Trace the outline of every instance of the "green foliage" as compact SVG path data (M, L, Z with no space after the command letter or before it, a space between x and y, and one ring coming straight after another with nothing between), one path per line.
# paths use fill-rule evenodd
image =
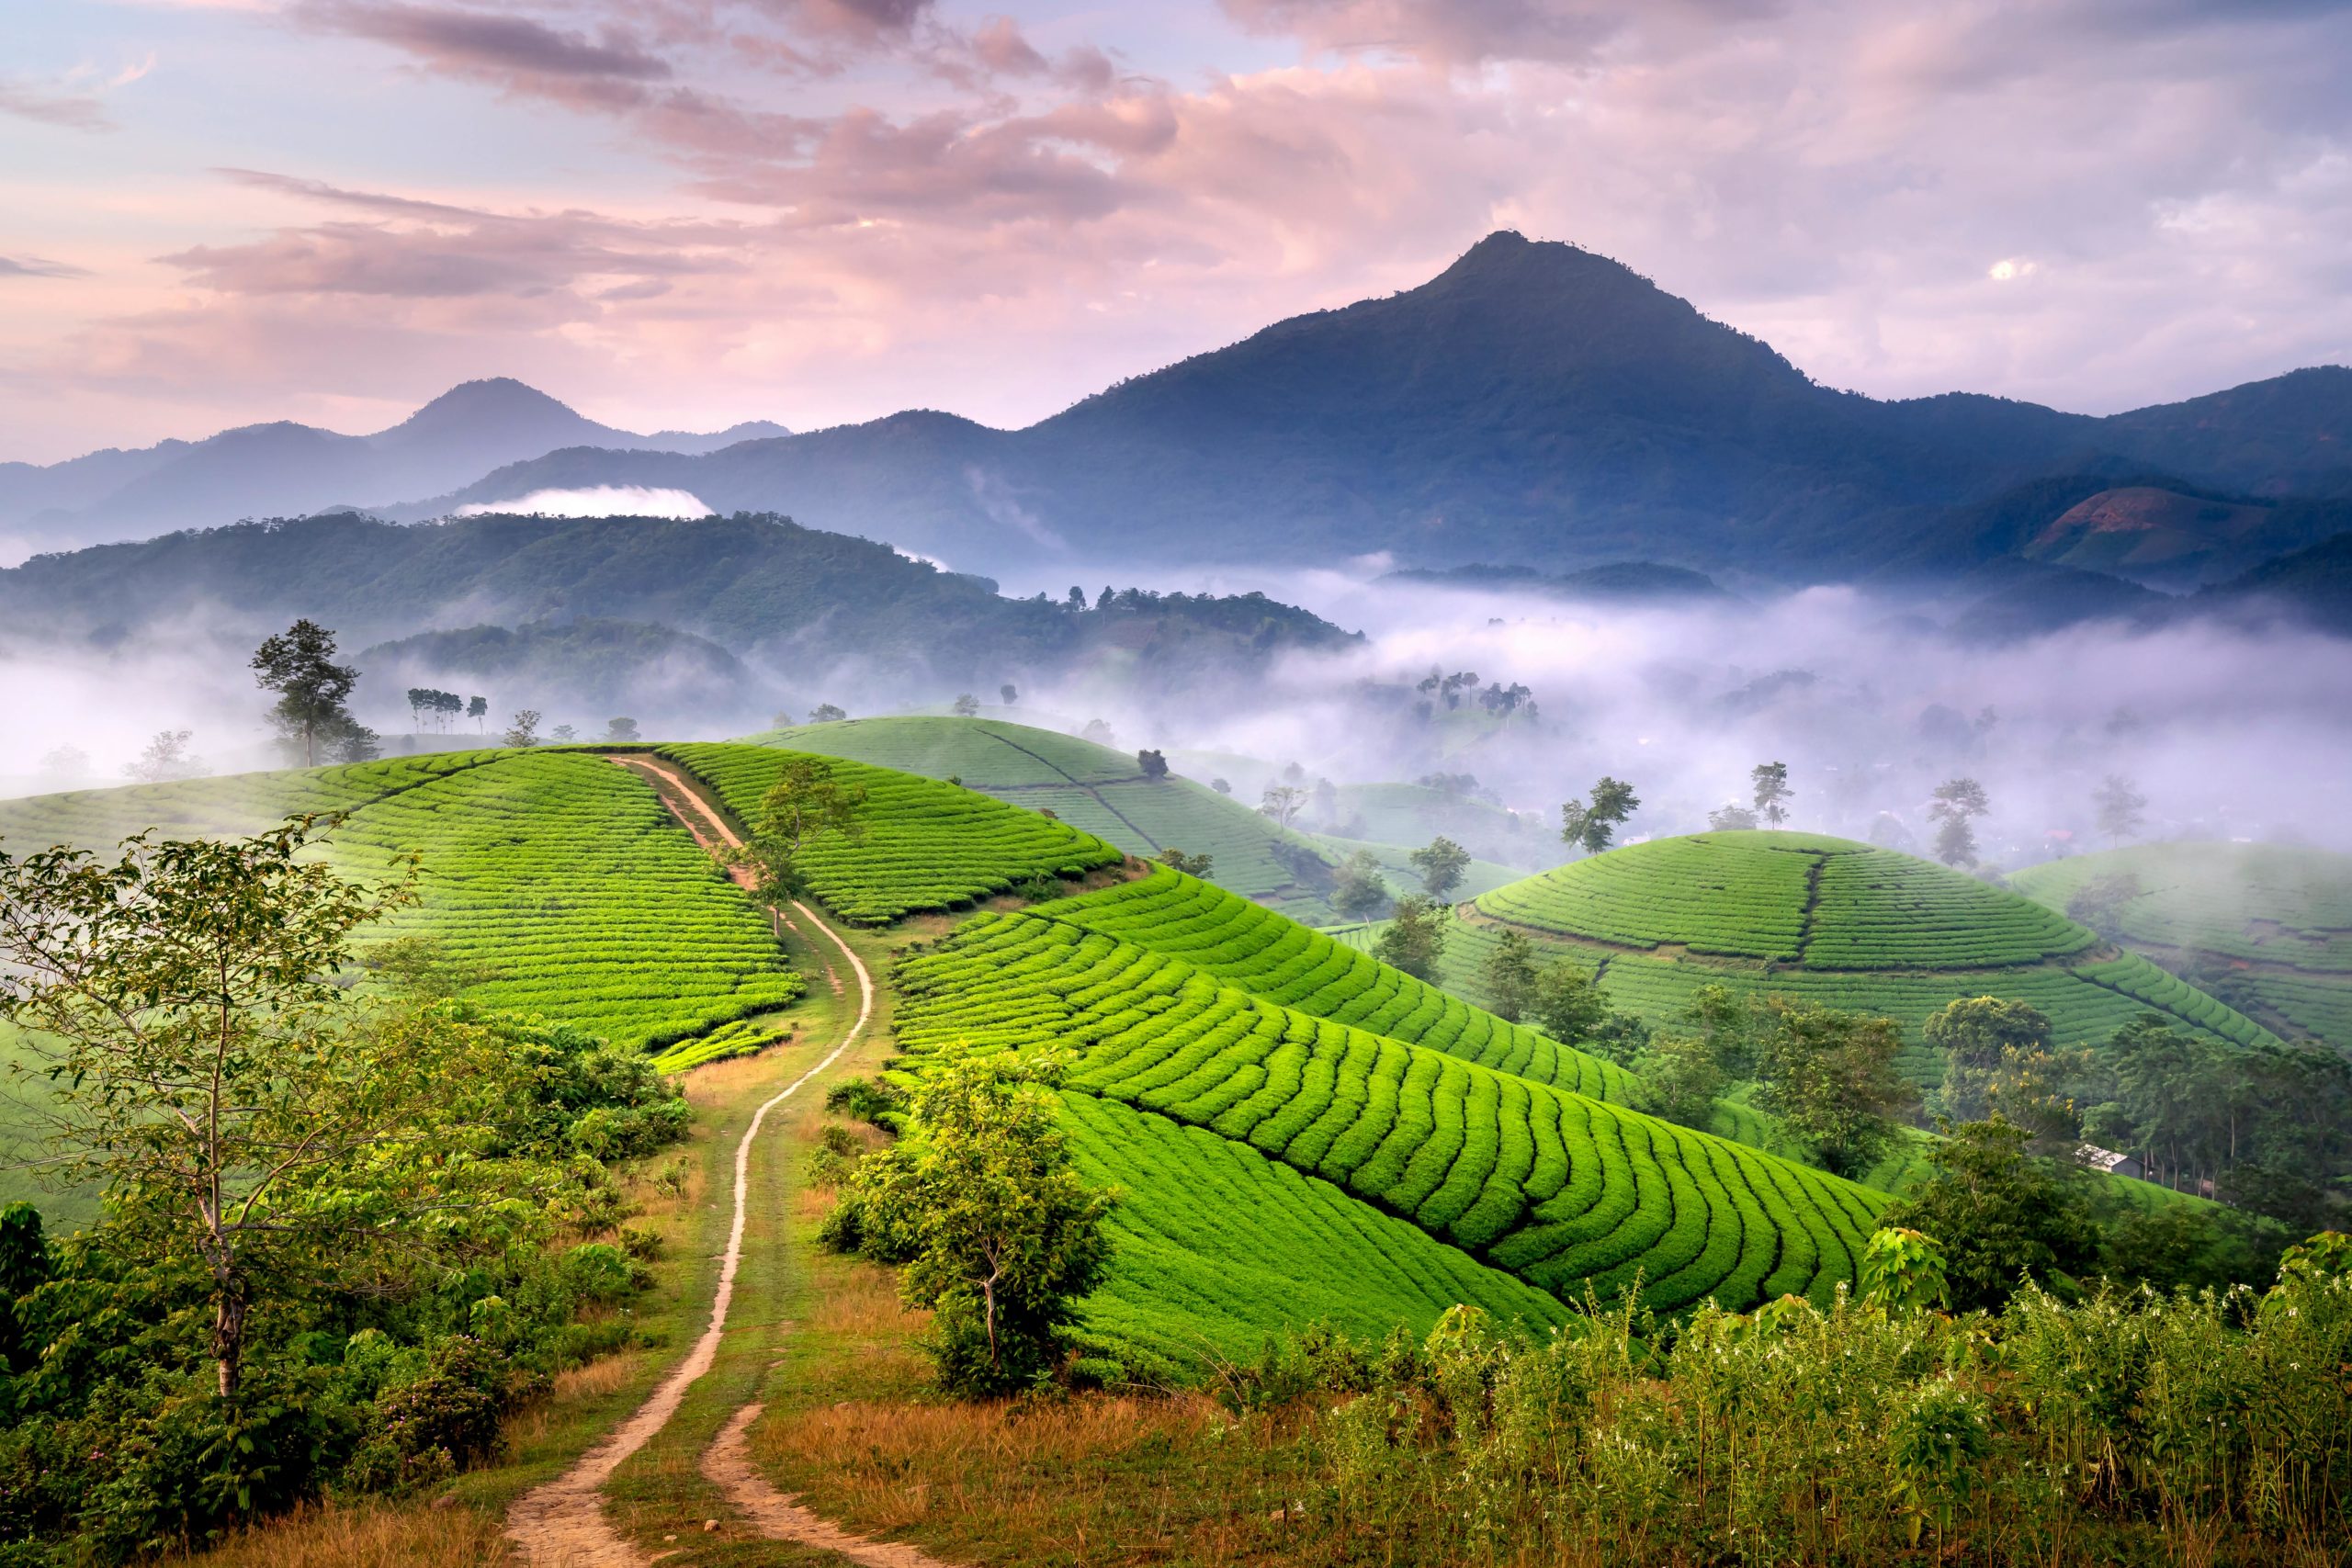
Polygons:
M957 1056L938 1061L911 1097L910 1138L857 1163L840 1199L857 1212L857 1231L878 1255L901 1261L900 1292L907 1303L936 1314L928 1347L950 1392L981 1394L1007 1393L1042 1382L1057 1368L1058 1335L1075 1320L1074 1301L1097 1284L1109 1257L1102 1224L1116 1195L1087 1189L1072 1170L1050 1090L1060 1068L1050 1057Z
M1159 863L1184 874L1205 879L1209 876L1215 859L1210 853L1193 854L1170 846L1163 851L1156 857Z
M1851 1177L1876 1163L1894 1134L1890 1114L1917 1103L1916 1091L1894 1072L1894 1059L1900 1043L1899 1031L1890 1019L1867 1017L1774 998L1766 1004L1765 1026L1754 1041L1758 1107L1778 1117L1791 1134L1811 1145L1827 1169Z
M1447 926L1444 908L1423 896L1408 896L1397 902L1374 947L1374 955L1378 961L1417 979L1430 980L1435 977L1443 955Z
M1598 855L1609 849L1615 831L1641 805L1630 784L1604 775L1594 786L1588 800L1572 800L1562 805L1562 839L1572 847L1582 848L1588 855Z
M1726 1086L1726 1077L1718 1050L1705 1039L1692 1035L1668 1033L1654 1036L1632 1065L1651 1092L1650 1109L1657 1114L1683 1125L1704 1129L1712 1120L1715 1101Z
M2122 775L2110 773L2105 776L2093 796L2099 830L2108 837L2111 845L2136 835L2144 825L2147 798L2138 793L2132 782Z
M1947 865L1975 865L1978 857L1973 820L1989 810L1989 800L1981 784L1972 778L1962 777L1947 781L1936 787L1928 815L1939 824L1936 843L1937 857Z
M1998 1117L1950 1126L1926 1154L1935 1174L1886 1213L1885 1224L1917 1230L1935 1238L1943 1249L1951 1303L1959 1310L1996 1309L2028 1279L2047 1288L2072 1289L2072 1278L2095 1261L2097 1239L2078 1178L2026 1153L2027 1133Z
M1520 1022L1535 1000L1542 962L1532 942L1518 931L1506 929L1489 949L1480 966L1480 977L1489 1010L1508 1021ZM1575 1035L1562 1036L1555 1032L1554 1037L1574 1039Z
M806 879L799 868L800 856L812 845L831 836L855 843L864 838L863 810L866 802L866 787L840 781L831 760L793 754L785 758L761 799L741 849L732 852L737 862L753 869L753 896L770 905L783 902L806 892Z
M1757 764L1751 771L1752 795L1755 813L1766 827L1777 829L1787 819L1786 803L1795 795L1789 784L1787 763L1780 761Z
M1943 1114L1961 1121L1982 1119L1987 1108L1986 1091L1995 1072L2017 1054L2045 1051L2053 1036L2050 1018L2028 1003L1982 996L1957 999L1928 1016L1920 1029L1927 1044L1944 1053L1946 1062L1938 1101Z
M915 910L954 908L1017 886L1039 874L1074 877L1121 860L1120 851L1090 834L947 784L836 759L830 761L832 783L844 792L865 791L859 839L831 831L803 841L795 853L793 868L808 891L847 921L879 925ZM688 745L665 748L661 752L710 783L731 815L751 821L797 754L751 745Z
M1856 1300L1861 1306L1894 1316L1909 1317L1949 1306L1948 1263L1941 1246L1922 1232L1888 1223L1872 1233L1860 1257Z
M335 634L308 619L299 619L286 632L266 637L250 661L259 685L279 694L268 716L284 743L308 766L320 762L322 753L332 753L333 760L354 761L373 758L375 737L357 725L345 705L359 677L356 668L334 664Z
M1393 897L1375 859L1367 852L1359 850L1351 854L1338 869L1329 900L1334 909L1344 919L1357 920L1374 919L1389 908Z
M1460 884L1472 858L1468 851L1452 840L1441 835L1423 847L1411 852L1407 858L1422 880L1424 891L1430 899L1443 902Z

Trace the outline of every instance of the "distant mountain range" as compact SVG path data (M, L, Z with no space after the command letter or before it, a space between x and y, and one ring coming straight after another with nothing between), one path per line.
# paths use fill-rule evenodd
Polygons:
M517 380L494 378L465 383L433 400L400 423L369 435L348 435L287 421L238 427L198 441L169 440L146 448L104 450L48 467L0 462L0 531L41 549L104 543L259 516L311 513L332 507L433 494L469 483L493 469L562 448L587 446L617 452L668 451L706 454L743 440L786 437L786 427L761 420L711 434L668 431L644 435L603 425Z
M1278 322L1241 343L1114 386L1034 426L1007 432L931 411L798 434L746 426L707 438L611 432L511 381L461 387L394 430L357 438L282 424L36 469L0 469L0 519L39 509L55 528L151 531L356 502L394 520L418 520L554 489L637 486L686 490L719 512L775 512L987 571L1102 561L1155 565L1325 563L1385 550L1407 570L1506 562L1552 576L1623 560L1689 569L1742 586L1854 579L1943 582L1993 560L2020 560L2179 592L2215 582L2352 527L2352 368L2315 367L2177 403L2098 419L1968 393L1887 401L1820 386L1763 342L1713 321L1619 264L1575 247L1498 232L1419 288Z

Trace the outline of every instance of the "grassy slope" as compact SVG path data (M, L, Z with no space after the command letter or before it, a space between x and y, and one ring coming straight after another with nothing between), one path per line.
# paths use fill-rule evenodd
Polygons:
M1333 1021L1360 993L1404 990L1382 965L1340 962L1320 976L1314 944L1296 942L1282 969L1317 1010L1278 1005L1200 965L1111 933L1121 907L1193 896L1193 916L1164 908L1141 929L1196 936L1195 952L1220 953L1228 923L1238 953L1263 951L1284 940L1280 918L1167 873L1154 878L1012 913L981 916L900 966L899 1038L916 1055L956 1043L982 1049L1054 1044L1079 1051L1069 1092L1097 1096L1211 1132L1322 1179L1540 1288L1573 1296L1588 1284L1606 1294L1639 1279L1660 1307L1683 1306L1711 1292L1740 1304L1786 1291L1825 1293L1852 1272L1851 1255L1882 1200L1823 1174L1550 1087L1539 1077L1469 1060L1408 1039L1465 1020L1426 987L1396 1010L1378 1004L1391 1033L1376 1034Z
M993 718L918 716L860 719L796 727L748 738L752 743L815 752L942 779L957 778L967 787L1031 810L1044 810L1138 857L1151 858L1169 848L1213 855L1212 881L1311 923L1334 918L1323 899L1331 866L1357 847L1371 849L1401 890L1419 886L1404 860L1405 842L1363 844L1281 829L1240 800L1180 776L1146 780L1133 755L1061 733ZM1473 867L1466 884L1472 892L1507 882L1518 874L1503 865L1483 863Z
M2188 1028L2245 1043L2270 1037L2258 1024L2134 955L2103 953L2094 934L2026 899L1926 862L1838 840L1793 833L1702 834L1627 847L1572 863L1477 898L1470 919L1454 927L1442 970L1448 988L1475 999L1483 995L1479 965L1506 920L1598 970L1613 1003L1659 1023L1676 1016L1700 985L1713 983L1894 1016L1905 1029L1905 1071L1923 1085L1939 1079L1940 1062L1921 1044L1917 1030L1927 1015L1955 998L1991 994L2028 1000L2050 1015L2064 1045L2101 1040L2141 1010L2165 1011ZM1355 931L1346 941L1367 943L1374 932Z
M2018 891L2057 910L2094 878L2131 875L2143 890L2121 909L2123 943L2176 973L2190 977L2281 1032L2352 1048L2352 857L2290 846L2228 843L2166 843L2097 852L2030 868L2010 879Z

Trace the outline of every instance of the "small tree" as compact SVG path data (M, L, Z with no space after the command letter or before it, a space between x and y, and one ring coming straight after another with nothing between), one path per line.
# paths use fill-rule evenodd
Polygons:
M1951 1303L1956 1310L1996 1310L2012 1294L2022 1276L2047 1282L2055 1273L2075 1274L2095 1259L2097 1238L2081 1189L2062 1168L2026 1154L2027 1133L1997 1117L1950 1126L1926 1152L1935 1174L1884 1213L1882 1224L1921 1231L1943 1244Z
M251 1303L266 1273L316 1267L322 1252L379 1219L355 1190L305 1196L309 1179L350 1158L412 1118L425 1063L390 1059L351 1024L352 997L339 983L351 933L412 901L408 879L363 887L301 856L313 827L309 818L246 840L128 841L111 864L81 850L55 849L16 860L0 851L0 1018L27 1032L19 1080L43 1079L48 1178L62 1185L96 1184L116 1197L114 1222L166 1255L193 1259L208 1280L217 1391L225 1399L237 1392Z
M2045 1050L2052 1040L2052 1026L2049 1018L2028 1003L1984 996L1956 999L1928 1017L1920 1030L1927 1043L1944 1054L1947 1065L1938 1100L1944 1114L1957 1121L1977 1120L1986 1113L1986 1093L1995 1072L2002 1066L2005 1052Z
M1230 782L1221 777L1212 778L1210 784L1211 789L1221 795L1231 795L1233 787Z
M1280 827L1287 829L1308 800L1308 791L1296 784L1269 785L1261 794L1261 813L1274 819Z
M1162 850L1157 858L1161 863L1182 874L1204 879L1209 877L1214 858L1211 853L1189 853L1178 848L1170 847Z
M124 774L141 782L160 783L193 776L203 772L204 764L188 753L193 732L183 729L159 732L152 738L139 757L124 768Z
M750 866L754 872L754 896L766 903L779 903L798 895L806 886L798 858L809 844L830 834L855 840L864 835L859 814L866 799L865 787L842 784L830 760L798 754L788 756L776 780L764 795L747 843L731 853L732 863Z
M438 719L438 727L445 734L458 716L464 711L465 704L456 693L436 691L432 694L434 710Z
M2137 792L2132 781L2123 775L2110 773L2106 776L2093 795L2098 829L2108 837L2111 847L2119 844L2125 839L2137 836L2144 825L2147 798Z
M1581 847L1588 854L1598 854L1609 849L1616 830L1641 805L1631 784L1606 775L1597 782L1588 801L1570 800L1562 807L1563 840L1572 847Z
M793 728L798 723L789 710L778 710L771 715L770 728L774 729L785 729Z
M287 632L266 638L249 662L260 686L279 694L268 716L289 748L298 750L305 766L317 764L322 741L340 739L357 728L345 705L357 680L357 670L333 662L336 648L334 634L307 619L299 619Z
M1007 682L1000 686L1000 696L1003 705L1012 706L1017 705L1018 694L1016 686Z
M42 755L39 764L41 774L46 778L76 780L89 777L92 768L92 759L86 751L69 743L58 747Z
M1936 840L1936 854L1946 865L1974 865L1978 860L1978 848L1972 822L1989 811L1989 800L1982 784L1973 778L1958 777L1939 784L1934 792L1928 813L1939 825Z
M2136 874L2129 873L2092 877L2082 884L2069 898L2064 909L2067 916L2110 941L2121 938L2124 917L2129 906L2143 896L2143 888Z
M1445 901L1460 884L1473 858L1464 848L1441 834L1429 844L1409 853L1407 858L1422 880L1425 891L1431 899Z
M1787 819L1786 803L1794 796L1789 785L1787 765L1781 761L1757 764L1751 771L1754 808L1758 817L1770 826L1777 828Z
M1561 959L1546 966L1538 976L1529 1011L1530 1020L1546 1034L1564 1044L1577 1044L1590 1039L1605 1026L1610 1010L1592 972Z
M845 709L831 702L819 705L811 710L808 721L812 725L844 721L849 716Z
M1891 1019L1860 1015L1774 998L1766 1006L1766 1024L1755 1044L1761 1082L1756 1097L1759 1107L1779 1117L1792 1134L1815 1146L1826 1168L1839 1175L1857 1176L1877 1160L1895 1134L1890 1114L1916 1103L1917 1091L1894 1070L1893 1062L1902 1043L1900 1027Z
M1111 1252L1102 1224L1117 1194L1084 1188L1071 1167L1051 1088L1060 1080L1057 1060L1001 1055L951 1057L930 1073L910 1098L911 1135L857 1163L844 1193L871 1251L901 1259L901 1299L936 1314L927 1345L947 1389L964 1394L999 1394L1035 1385L1051 1374L1058 1358L1057 1334L1076 1318L1076 1302L1098 1284Z
M1656 1036L1635 1060L1635 1067L1649 1093L1648 1110L1668 1120L1696 1128L1704 1128L1712 1119L1715 1101L1724 1090L1726 1076L1715 1049L1708 1041L1696 1035L1668 1033Z
M1373 951L1379 961L1424 981L1435 982L1446 943L1446 913L1444 907L1422 896L1409 896L1398 900Z
M467 716L475 719L477 723L478 733L481 732L488 709L488 704L485 697L478 695L469 697L465 711Z
M1521 931L1506 928L1480 964L1480 979L1487 999L1487 1010L1509 1021L1519 1022L1532 1004L1542 969L1533 942Z
M527 749L540 744L537 728L543 715L537 710L525 709L514 714L511 724L503 736L503 744L509 748Z
M608 719L604 740L609 743L635 743L640 740L639 724L631 716L616 716Z
M574 727L568 724L555 726L550 734L551 739L558 744L570 744L575 740L577 732Z
M1139 750L1136 753L1137 763L1142 775L1148 781L1162 780L1169 776L1170 768L1163 753L1158 750Z
M1710 831L1750 830L1758 828L1758 818L1753 810L1735 803L1726 805L1710 811L1708 818Z
M974 694L966 693L958 695L952 705L952 712L956 717L976 717L979 710L979 701Z
M1383 876L1377 860L1367 851L1359 850L1351 854L1338 870L1330 900L1334 909L1346 919L1363 920L1374 919L1389 906L1392 895Z

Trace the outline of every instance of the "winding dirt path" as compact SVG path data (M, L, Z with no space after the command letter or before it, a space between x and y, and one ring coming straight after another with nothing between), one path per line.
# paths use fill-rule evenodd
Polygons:
M713 1366L724 1330L740 1265L747 1216L748 1169L752 1148L769 1113L837 1061L862 1034L871 1017L875 991L866 968L844 941L804 903L795 899L793 908L837 945L860 982L860 1006L854 1021L831 1052L756 1109L734 1152L731 1224L708 1325L686 1358L628 1419L560 1477L526 1494L510 1508L506 1532L534 1568L644 1568L650 1560L614 1530L603 1513L602 1488L617 1468L662 1430L676 1412L687 1389ZM664 779L673 789L662 791L665 802L707 850L738 847L741 840L703 807L683 777L652 759L615 757L616 763ZM741 1412L728 1429L738 1437L751 1417ZM915 1568L913 1563L893 1559L891 1568ZM749 874L732 867L741 880Z

